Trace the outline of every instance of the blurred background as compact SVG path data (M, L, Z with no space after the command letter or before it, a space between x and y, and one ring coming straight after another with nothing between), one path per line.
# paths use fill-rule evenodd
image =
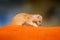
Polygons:
M42 25L45 26L60 26L60 0L0 0L0 26L4 26L9 25L10 21L11 23L12 17L13 17L18 13L23 13L21 12L34 14L39 14L43 16L43 21Z

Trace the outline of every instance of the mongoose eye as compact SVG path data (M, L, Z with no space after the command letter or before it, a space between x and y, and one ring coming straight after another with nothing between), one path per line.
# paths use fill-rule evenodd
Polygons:
M41 21L38 22L41 23Z

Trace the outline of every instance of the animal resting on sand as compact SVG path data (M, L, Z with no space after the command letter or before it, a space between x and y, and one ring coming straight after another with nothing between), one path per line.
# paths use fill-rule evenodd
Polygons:
M24 13L20 13L15 16L13 18L10 24L11 25L17 25L30 26L30 25L33 26L37 27L40 26L42 23L42 16L38 14L30 14Z

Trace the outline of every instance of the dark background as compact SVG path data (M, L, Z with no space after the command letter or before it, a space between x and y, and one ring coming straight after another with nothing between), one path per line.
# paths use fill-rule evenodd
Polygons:
M45 26L60 26L60 1L58 0L0 0L0 26L4 26L9 25L10 21L11 23L12 17L13 17L18 13L24 12L25 13L38 14L42 15L43 17L43 21L42 25Z

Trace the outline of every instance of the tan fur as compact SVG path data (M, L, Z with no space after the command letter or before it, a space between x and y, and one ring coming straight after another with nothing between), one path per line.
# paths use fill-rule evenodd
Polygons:
M42 22L42 17L39 15L34 15L25 13L22 13L18 14L14 17L13 18L11 23L9 24L12 25L23 25L25 22L27 25L38 26L37 24L32 21L34 21L38 23L40 25ZM39 16L41 18L36 18ZM40 22L39 23L39 21L40 21Z

